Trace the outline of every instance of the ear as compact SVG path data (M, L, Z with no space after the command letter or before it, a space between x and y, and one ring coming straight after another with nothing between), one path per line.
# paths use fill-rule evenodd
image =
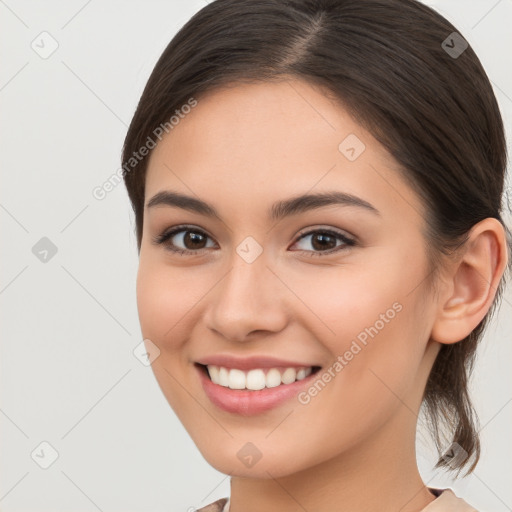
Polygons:
M438 297L437 313L431 334L432 339L441 343L448 344L455 343L462 340L469 335L485 316L492 304L499 283L507 265L508 255L505 231L502 225L496 218L486 218L472 227L468 240L462 249L456 261L449 265L449 269L443 281L442 290Z

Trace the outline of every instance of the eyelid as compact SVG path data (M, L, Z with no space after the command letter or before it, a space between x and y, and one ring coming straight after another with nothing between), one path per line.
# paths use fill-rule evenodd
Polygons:
M185 225L175 225L152 237L152 242L158 245L163 244L170 238L176 234L183 231L187 231L196 232L201 234L213 240L213 237L211 236L203 229L193 225L183 224ZM189 250L191 252L196 253L200 253L201 249L195 251ZM186 249L181 251L187 251Z
M299 231L296 241L304 237L313 233L320 232L337 235L342 237L355 243L357 241L356 237L347 231L336 228L331 227L327 227L320 225L313 225L303 229Z
M300 250L296 252L305 252L312 256L318 256L327 255L339 252L344 249L349 248L358 244L357 238L353 235L343 230L336 228L314 225L302 229L297 235L292 244L292 246L304 238L319 232L336 236L342 240L343 244L332 249L321 251L314 251ZM195 232L214 240L204 229L193 225L183 224L185 225L177 225L165 230L160 234L152 237L153 243L159 245L165 244L171 238L178 233L185 231ZM195 250L169 247L165 248L173 253L195 255L199 255L210 248L203 248Z
M307 253L308 256L327 256L345 251L359 244L356 237L353 235L336 228L317 226L310 226L300 231L292 245L292 246L296 244L306 237L319 233L330 235L342 240L342 244L330 249L322 251L315 251L299 250L299 252Z

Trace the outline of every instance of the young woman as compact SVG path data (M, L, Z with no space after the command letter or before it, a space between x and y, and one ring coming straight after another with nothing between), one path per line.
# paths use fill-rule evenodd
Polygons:
M508 258L507 230L500 213L506 163L506 147L501 116L487 76L471 47L449 22L429 7L413 0L215 0L193 16L167 46L148 81L128 131L123 152L124 179L135 214L140 263L136 289L140 321L153 370L164 395L208 463L231 478L231 495L200 510L220 512L370 510L401 512L475 509L450 489L433 489L422 482L414 452L419 411L425 412L439 451L438 467L471 473L479 460L480 446L467 384L478 343L503 287Z

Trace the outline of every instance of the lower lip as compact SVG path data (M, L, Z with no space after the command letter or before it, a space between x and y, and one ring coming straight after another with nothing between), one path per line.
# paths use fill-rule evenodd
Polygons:
M213 383L209 377L201 368L196 365L196 370L198 371L203 389L210 400L214 404L225 411L238 414L244 416L250 416L264 412L276 407L296 396L299 392L313 380L318 372L313 373L301 380L288 384L282 384L273 388L264 388L261 390L235 390Z

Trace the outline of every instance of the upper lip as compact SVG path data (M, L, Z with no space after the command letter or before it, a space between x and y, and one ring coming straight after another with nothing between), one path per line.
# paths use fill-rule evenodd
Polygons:
M243 358L231 355L226 355L218 354L199 359L197 362L202 365L214 365L229 368L236 368L242 370L247 370L259 368L288 367L300 368L303 367L320 366L313 364L281 359L262 355L257 355L249 357Z

